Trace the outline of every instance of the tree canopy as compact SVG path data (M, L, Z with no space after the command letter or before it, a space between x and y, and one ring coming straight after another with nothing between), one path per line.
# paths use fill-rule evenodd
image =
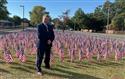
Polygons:
M0 0L0 20L5 19L7 19L9 14L9 13L6 6L7 2L7 0Z

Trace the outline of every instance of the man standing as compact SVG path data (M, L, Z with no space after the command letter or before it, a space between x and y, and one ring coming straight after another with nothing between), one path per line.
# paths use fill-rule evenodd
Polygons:
M41 22L37 27L38 27L38 38L39 40L37 52L36 64L36 68L38 73L36 74L41 75L42 75L42 73L41 66L44 55L45 55L44 61L45 65L45 68L50 69L50 55L52 44L53 41L55 37L53 29L53 27L54 26L50 25L50 17L48 15L44 15L42 20L42 24Z

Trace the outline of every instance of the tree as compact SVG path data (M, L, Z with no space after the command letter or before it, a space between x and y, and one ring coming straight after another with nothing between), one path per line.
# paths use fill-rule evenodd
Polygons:
M13 17L8 17L8 21L13 22Z
M62 23L59 18L55 18L51 21L54 23L55 28L57 28L61 29L62 25Z
M114 3L116 6L116 10L119 10L116 12L121 13L124 11L125 11L125 0L115 0L115 3Z
M115 30L120 30L118 31L123 30L125 29L125 13L122 13L120 14L119 15L114 17L112 21L112 27L110 28L113 28Z
M91 29L96 31L100 31L104 30L105 27L104 27L106 24L106 20L107 22L106 16L103 11L102 8L102 6L98 6L98 8L97 6L94 12L95 13L92 13L86 14L87 18L86 20L86 24L85 24L88 29Z
M63 31L68 28L69 28L69 20L70 22L69 14L70 10L67 10L63 12L61 16L59 16L59 20L60 20L62 24L61 27Z
M8 17L9 12L8 11L6 6L7 2L6 0L0 0L0 20L3 19L7 19Z
M34 26L42 21L42 16L45 14L49 14L49 13L45 11L45 7L41 6L34 6L33 10L30 12L30 14L31 24L34 25Z
M64 29L67 28L69 20L70 20L69 15L70 10L66 10L65 13L64 11L62 16L63 20Z
M109 20L109 24L111 23L111 21L116 14L115 6L116 5L108 0L103 4L102 8L102 12L106 15L107 21ZM109 12L109 16L108 16L108 12ZM109 17L109 19L107 18ZM108 10L109 10L109 11L108 11Z
M16 24L14 25L20 25L21 23L21 18L18 16L14 15L12 19L14 20L12 21Z
M73 21L75 25L75 29L78 30L86 28L86 26L85 25L87 20L85 19L87 18L85 14L80 7L75 13L76 14L72 17L72 21Z
M71 18L69 18L68 20L67 18L67 23L65 24L69 27L65 27L69 29L74 29L74 24Z
M97 6L93 15L93 20L94 18L96 23L95 24L96 27L94 28L93 29L97 31L102 31L105 27L103 26L106 26L107 19L107 15L103 12L102 6L98 6L98 8Z

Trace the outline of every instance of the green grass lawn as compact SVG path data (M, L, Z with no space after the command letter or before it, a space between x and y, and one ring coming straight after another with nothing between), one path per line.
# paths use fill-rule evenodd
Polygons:
M37 75L34 67L35 67L35 55L33 56L30 55L28 58L26 63L22 63L17 60L19 59L15 59L13 63L9 64L7 64L2 60L2 56L0 54L0 79L125 79L125 61L124 59L118 62L112 61L113 60L108 61L104 61L100 62L95 60L92 60L95 62L89 63L89 62L85 60L82 62L76 61L72 63L67 59L62 63L56 57L56 62L50 66L53 68L50 70L48 70L44 68L44 63L42 66L44 75L43 76L39 76Z

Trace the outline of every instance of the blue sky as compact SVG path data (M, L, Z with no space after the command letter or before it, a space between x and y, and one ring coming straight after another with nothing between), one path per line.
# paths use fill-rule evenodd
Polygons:
M75 11L79 8L83 8L82 9L85 13L89 13L93 12L96 7L103 4L106 0L7 0L8 2L7 7L8 9L11 14L10 16L17 15L21 17L22 19L22 11L23 11L21 7L20 6L20 5L24 5L25 7L25 18L26 18L30 19L29 15L29 11L32 11L33 7L33 6L40 5L45 7L46 9L46 11L50 12L50 16L53 18L55 18L59 16L60 15L62 15L62 12L68 9L70 9L70 16L73 16ZM109 1L113 1L115 0L111 0Z

